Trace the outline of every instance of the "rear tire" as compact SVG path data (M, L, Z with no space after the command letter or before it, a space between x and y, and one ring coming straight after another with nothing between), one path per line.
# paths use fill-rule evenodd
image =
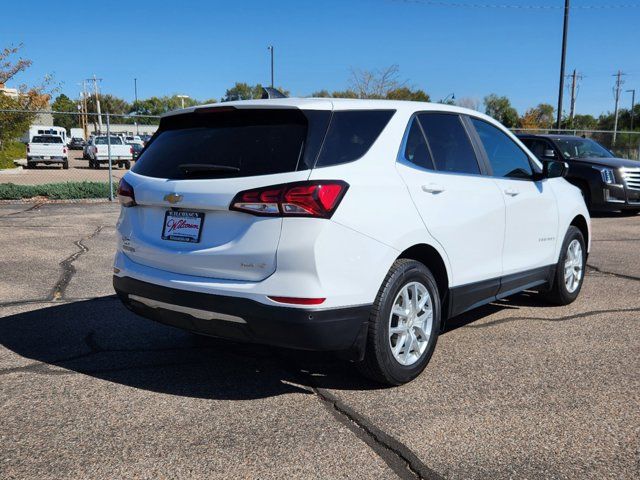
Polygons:
M69 165L68 160L65 160L63 163L62 168L66 170L70 169L69 168Z
M559 260L557 265L552 288L545 292L541 292L542 298L551 303L557 305L567 305L575 301L579 294L583 285L586 262L586 250L584 238L580 230L573 225L569 227L564 239Z
M130 161L126 161L124 164L124 168L127 170L129 170L131 167L131 163Z
M434 351L440 329L440 297L435 279L429 269L421 263L410 259L398 259L391 267L379 291L371 311L364 360L357 365L362 374L377 382L389 385L401 385L414 379L424 370Z

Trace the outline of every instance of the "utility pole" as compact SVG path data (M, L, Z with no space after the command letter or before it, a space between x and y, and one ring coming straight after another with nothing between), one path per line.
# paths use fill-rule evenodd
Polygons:
M572 124L575 116L575 107L577 95L577 82L582 79L582 75L578 74L574 68L572 75L568 76L571 78L571 95L570 116L570 120Z
M268 50L270 50L271 70L271 88L274 88L274 49L273 45L268 46Z
M635 94L636 90L635 89L631 89L626 91L628 93L632 93L632 98L630 116L630 130L633 131L634 127L634 120L635 100Z
M134 93L136 109L136 116L138 113L138 107L139 109L138 102L137 83L137 78L134 78ZM135 123L136 127L136 135L139 135L139 130L137 118L136 119Z
M563 35L562 44L560 76L558 99L557 116L557 128L560 129L562 117L563 95L564 85L567 39L570 8L570 0L565 0L564 13Z
M621 89L622 85L624 82L621 77L626 74L618 70L617 74L613 75L616 77L616 85L614 88L615 103L614 122L614 126L613 139L612 144L615 145L617 137L617 131L619 112L619 104Z
M99 97L99 91L98 82L103 80L100 78L96 78L95 73L93 77L94 78L87 79L87 81L93 81L94 85L94 89L96 104L96 108L98 116L98 122L99 130L101 133L102 129L102 126L101 109Z

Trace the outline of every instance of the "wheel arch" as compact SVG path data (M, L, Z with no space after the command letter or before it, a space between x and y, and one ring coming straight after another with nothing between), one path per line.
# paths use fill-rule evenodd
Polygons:
M576 215L571 222L569 226L574 226L580 230L583 236L588 250L590 245L590 234L589 227L588 223L586 219L583 215Z
M444 312L446 312L446 303L448 300L448 294L450 282L449 275L446 264L442 256L437 249L430 245L423 243L412 246L402 251L398 258L406 258L418 261L422 263L430 269L435 279L439 291Z

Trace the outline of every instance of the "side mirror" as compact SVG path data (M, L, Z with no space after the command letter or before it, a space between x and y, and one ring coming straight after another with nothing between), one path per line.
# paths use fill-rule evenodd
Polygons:
M567 174L569 169L569 165L563 161L550 160L543 162L543 178L554 178L565 177Z
M556 157L555 151L552 149L545 149L543 153L543 157L547 159L555 159Z

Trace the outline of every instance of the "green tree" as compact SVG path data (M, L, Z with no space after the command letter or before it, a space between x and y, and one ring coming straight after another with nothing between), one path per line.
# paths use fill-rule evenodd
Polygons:
M554 127L554 114L555 110L553 106L549 104L542 103L535 107L528 109L520 120L519 123L520 127L526 129L549 129Z
M387 91L386 96L385 94L386 99L395 100L404 100L415 101L428 102L430 101L430 97L427 93L420 89L413 90L405 86L404 87L400 87Z
M51 87L51 77L47 76L40 85L34 86L19 85L16 95L0 93L0 110L26 110L26 112L0 112L0 149L23 134L36 117L35 111L47 108L49 103ZM31 60L16 57L23 45L16 46L10 46L0 50L0 85L3 86L21 73L27 70L32 64Z
M500 97L495 94L490 94L484 98L485 113L502 123L502 124L508 128L513 128L517 126L519 118L517 111L512 107L508 98L504 96Z
M579 114L574 116L573 120L566 118L563 120L562 127L567 129L588 130L592 130L597 129L598 124L598 120L594 116L587 114Z
M51 107L53 111L60 112L66 112L77 113L77 104L64 94L60 94L54 101ZM54 124L57 126L63 127L69 132L70 128L78 127L79 123L78 115L58 114L53 114Z

